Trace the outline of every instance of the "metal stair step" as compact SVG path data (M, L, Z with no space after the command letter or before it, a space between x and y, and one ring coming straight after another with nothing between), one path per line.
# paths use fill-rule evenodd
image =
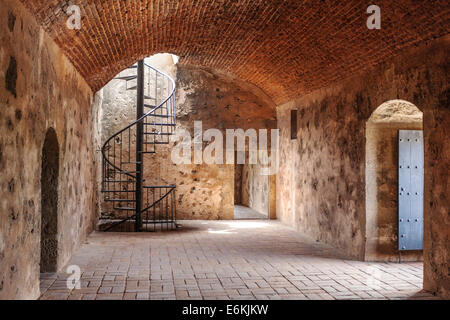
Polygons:
M155 114L150 114L149 117L151 116L155 117L168 118L173 116L170 115Z
M121 162L121 164L139 164L142 162L137 161L139 162L133 161L129 161L125 162Z
M158 141L154 142L145 142L142 144L150 144L148 145L154 144L158 145L169 144L169 142L163 142ZM150 153L154 153L156 152L152 152Z
M145 132L142 134L151 135L159 135L164 136L173 135L173 133L164 132L160 133L162 132Z
M132 80L137 78L137 75L131 75L127 76L123 76L114 78L114 79L121 80L125 80L127 81Z
M133 211L137 210L136 209L132 207L115 207L112 209L118 210Z
M176 125L177 124L165 123L143 123L144 125L153 126L164 126L175 127Z

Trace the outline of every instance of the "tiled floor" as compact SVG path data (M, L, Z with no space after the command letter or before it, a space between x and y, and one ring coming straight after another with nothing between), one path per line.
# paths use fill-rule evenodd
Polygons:
M255 219L268 219L267 215L265 215L257 211L245 206L241 205L235 205L234 208L234 219L238 220Z
M422 263L367 263L340 259L332 248L311 241L276 221L249 221L184 221L180 230L161 233L93 233L71 260L69 265L78 265L81 270L81 289L68 290L66 281L67 273L43 274L41 283L42 299L411 299L429 299L434 297L421 291L422 283Z

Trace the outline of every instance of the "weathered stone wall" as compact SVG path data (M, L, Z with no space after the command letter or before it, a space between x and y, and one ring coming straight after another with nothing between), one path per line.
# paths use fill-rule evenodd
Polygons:
M425 156L425 164L424 227L424 289L437 293L446 299L450 299L450 275L449 271L450 251L450 186L449 182L450 154L450 90L448 80L450 65L450 37L446 36L444 41L438 43L427 54L417 55L413 61L414 65L422 65L426 60L426 65L432 65L427 72L423 72L421 80L424 83L420 85L421 91L417 93L413 102L418 106L423 108Z
M425 167L424 288L448 297L450 285L448 271L449 251L449 200L448 196L449 141L450 120L448 74L449 60L449 36L406 52L401 56L366 73L317 91L278 107L277 118L280 131L280 170L277 179L277 214L282 221L295 226L298 230L341 249L351 258L365 259L365 125L371 114L382 103L395 98L411 102L423 111L424 125ZM299 109L297 140L290 141L290 109Z
M210 128L217 128L223 132L225 145L225 129L241 128L245 130L249 128L259 129L276 128L274 103L259 89L232 76L204 68L180 64L175 66L167 59L167 55L157 55L149 58L146 62L172 76L176 82L177 116L177 130L184 129L188 130L193 138L194 121L202 121L203 132ZM156 155L144 155L145 171L144 177L147 185L158 185L177 184L177 219L234 219L234 198L235 170L234 165L224 164L189 164L175 165L171 160L171 152L174 145L173 141L168 145L158 145ZM113 133L135 119L135 91L124 92L124 83L118 80L113 80L103 88L104 102L102 108L102 129L103 141ZM263 191L252 188L252 193L258 193ZM251 205L256 206L256 202L252 200ZM204 141L203 148L208 144ZM274 186L271 192L276 192ZM252 199L257 195L252 194ZM270 198L268 193L265 197Z
M94 160L92 142L92 125L91 106L93 99L92 91L56 45L23 7L14 1L4 0L0 12L0 215L0 299L31 299L39 296L41 213L41 169L42 149L46 132L50 127L55 130L59 144L58 229L58 248L57 267L62 268L95 224L95 205L96 201Z

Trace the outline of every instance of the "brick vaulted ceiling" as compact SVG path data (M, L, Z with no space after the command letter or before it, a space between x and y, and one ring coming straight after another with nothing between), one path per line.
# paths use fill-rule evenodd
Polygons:
M277 103L281 103L362 71L390 58L403 49L447 34L449 27L449 1L435 0L377 0L371 1L353 0L169 0L21 0L35 16L94 90L99 89L121 70L143 57L160 52L169 52L179 55L182 62L210 67L233 73L265 90ZM80 5L83 25L80 30L69 30L66 26L67 17L65 10L69 4ZM366 26L367 8L371 3L381 7L381 30L368 30Z

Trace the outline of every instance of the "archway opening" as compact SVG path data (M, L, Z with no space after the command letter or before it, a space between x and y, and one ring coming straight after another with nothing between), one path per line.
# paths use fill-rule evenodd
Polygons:
M420 188L418 184L411 186L403 186L402 183L414 184L410 177L414 174L421 178L423 188L423 140L418 139L419 148L415 151L408 145L408 157L417 159L408 161L422 161L421 169L417 165L417 172L406 172L408 182L402 182L403 169L401 164L404 151L401 146L402 134L422 136L423 124L423 114L414 104L402 100L391 100L382 104L373 112L366 125L366 238L365 261L422 261L422 250L403 250L408 249L400 245L399 237L404 237L420 239L423 234L423 191L412 194L408 189L403 192L399 189ZM406 215L412 214L413 207L422 203L422 220L411 219L407 218L403 222L401 216L403 211L402 207L405 203L410 208ZM402 222L418 225L406 225L406 232L399 232L403 227ZM402 199L403 194L408 194L409 198Z
M57 271L58 245L58 188L59 166L59 146L56 133L53 128L49 128L46 134L42 150L41 190L41 240L40 271L41 273Z
M261 164L250 164L249 155L249 151L235 151L234 172L234 220L261 219L269 219L270 209L270 201L269 197L270 187L270 177L266 175L261 174ZM238 159L239 152L243 152L245 161L242 164Z

